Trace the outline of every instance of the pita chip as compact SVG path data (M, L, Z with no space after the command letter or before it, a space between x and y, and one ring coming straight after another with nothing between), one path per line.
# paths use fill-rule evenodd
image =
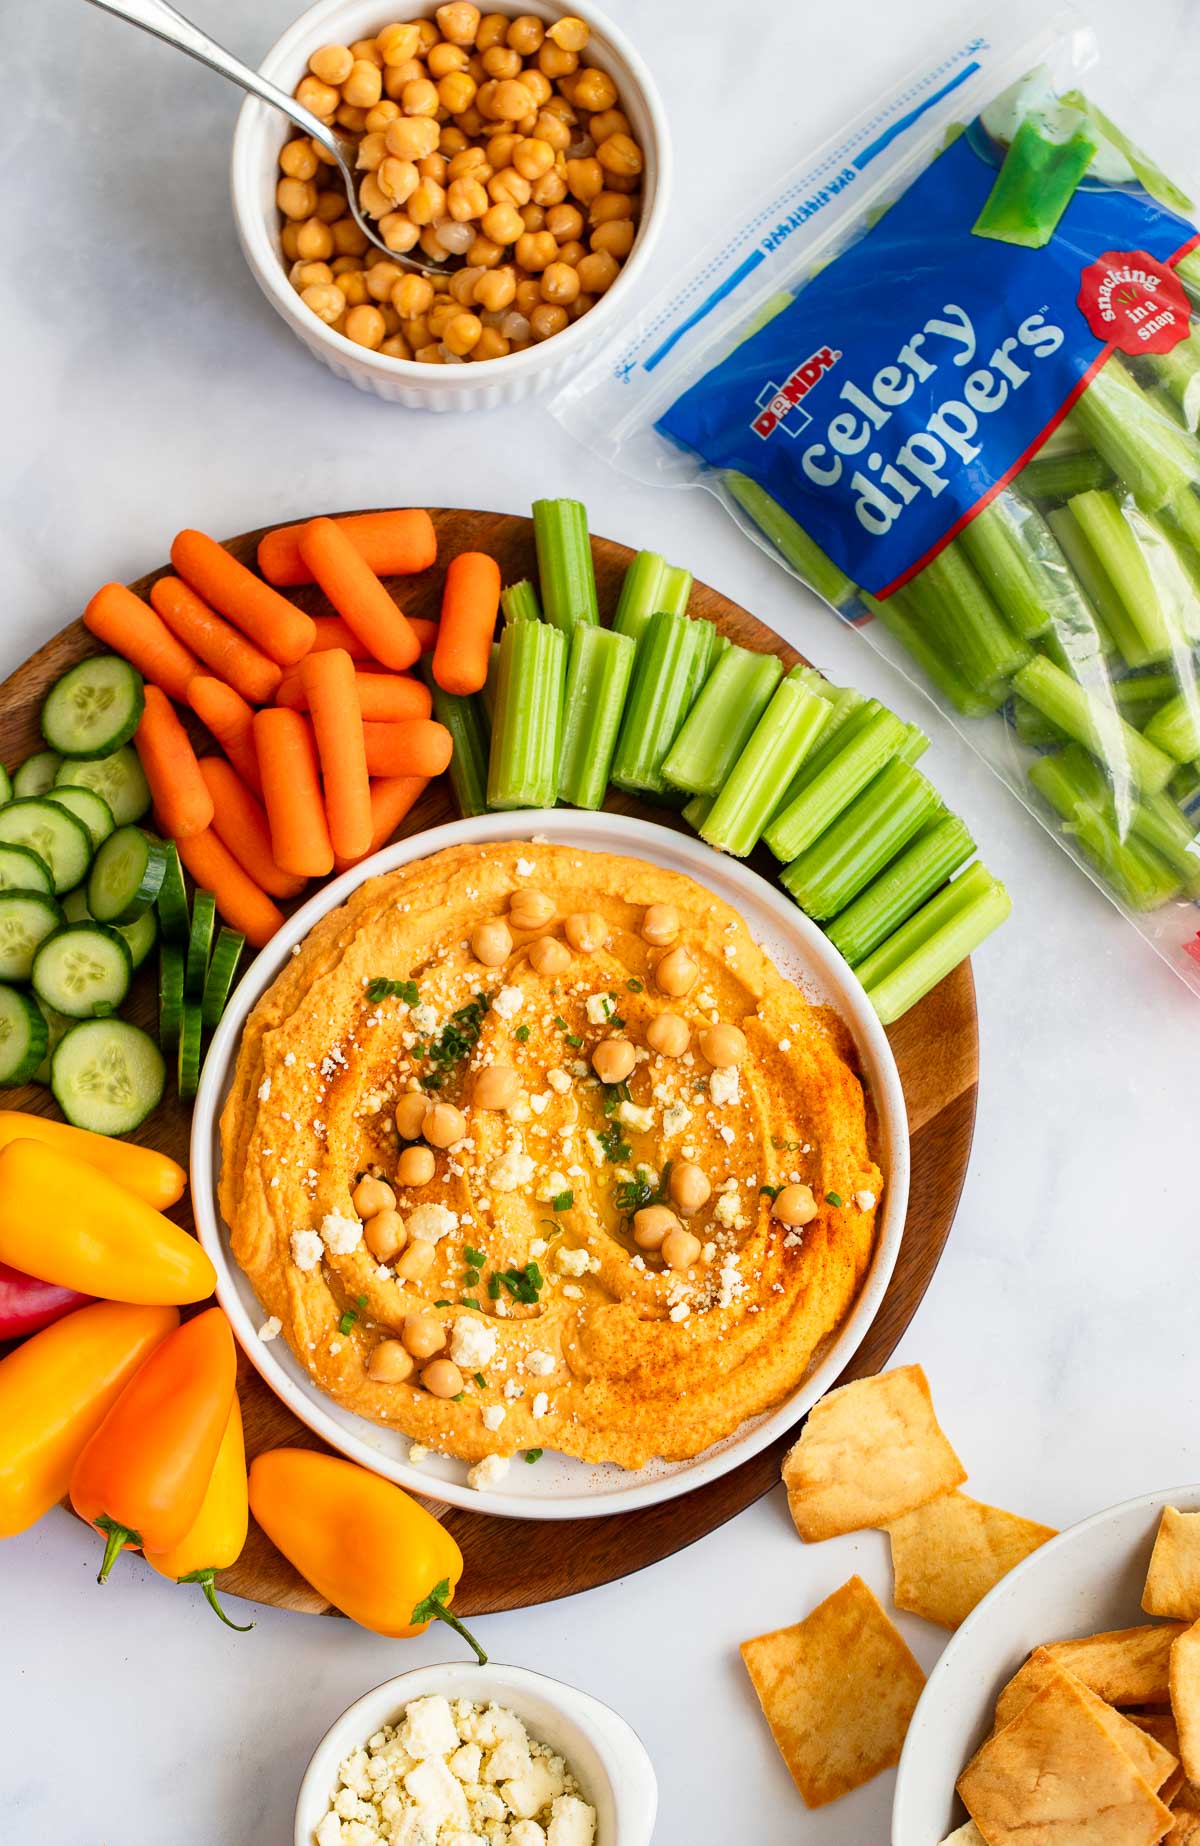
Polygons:
M895 1606L953 1630L1004 1575L1056 1533L1053 1529L975 1500L958 1491L941 1495L890 1524L889 1533L895 1582Z
M1182 1513L1170 1506L1163 1511L1142 1597L1142 1606L1147 1614L1195 1622L1200 1616L1200 1513Z

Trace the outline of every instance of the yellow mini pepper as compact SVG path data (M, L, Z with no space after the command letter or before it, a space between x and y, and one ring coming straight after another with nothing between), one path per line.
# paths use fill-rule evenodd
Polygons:
M179 1583L198 1583L211 1607L225 1625L246 1633L255 1623L240 1625L233 1622L220 1605L215 1588L215 1572L234 1564L244 1548L248 1527L248 1498L243 1423L236 1393L199 1515L183 1539L172 1548L160 1551L145 1550L145 1559L156 1572Z
M252 1462L249 1478L250 1506L259 1525L288 1560L331 1604L360 1625L386 1636L407 1638L423 1632L435 1618L454 1628L472 1647L482 1665L487 1657L478 1643L449 1607L464 1566L461 1551L450 1533L417 1502L392 1483L347 1460L309 1450L283 1448L262 1453Z

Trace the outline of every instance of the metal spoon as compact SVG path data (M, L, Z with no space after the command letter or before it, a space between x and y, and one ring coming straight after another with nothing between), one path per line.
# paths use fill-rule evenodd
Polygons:
M446 274L445 265L424 256L390 250L358 203L355 170L337 133L289 95L226 50L164 0L88 0L91 4L144 30L189 55L283 113L332 156L344 180L350 212L361 231L391 262L425 276Z

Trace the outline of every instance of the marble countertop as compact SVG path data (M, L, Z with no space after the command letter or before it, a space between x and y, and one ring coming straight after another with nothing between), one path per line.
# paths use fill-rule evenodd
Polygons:
M609 472L533 406L474 422L404 413L342 386L287 336L243 267L231 226L225 168L237 94L148 38L68 1L26 10L6 49L5 148L10 220L0 671L8 671L77 612L98 583L154 568L183 524L222 534L325 507L424 501L525 511L532 496L568 492L587 501L594 529L682 559L824 665L926 724L935 739L927 763L1013 891L1013 919L976 959L983 1060L974 1158L947 1253L897 1356L926 1366L941 1416L980 1497L1060 1526L1143 1490L1200 1479L1200 1374L1196 1362L1195 1128L1200 1014L1193 999L906 682L755 550L703 497L650 492ZM57 1512L0 1552L0 1807L6 1836L47 1846L287 1846L300 1771L323 1729L361 1691L398 1670L458 1652L449 1633L394 1644L340 1623L260 1610L248 1636L221 1629L201 1602L127 1559L101 1591L94 1542ZM603 1589L478 1625L492 1656L562 1677L614 1704L647 1740L661 1779L661 1846L754 1839L756 1846L865 1846L888 1835L890 1775L823 1812L806 1813L769 1738L737 1655L739 1640L801 1617L856 1570L888 1599L887 1542L875 1533L803 1548L778 1491L676 1558ZM969 24L957 0L855 0L808 9L759 0L721 9L668 0L608 0L658 74L674 130L679 179L660 272L718 226L763 171L777 170ZM1195 191L1200 32L1189 0L1092 0L1104 59L1089 88ZM196 0L207 26L254 62L289 20L296 0ZM899 1624L927 1667L943 1647L943 1632L903 1616Z

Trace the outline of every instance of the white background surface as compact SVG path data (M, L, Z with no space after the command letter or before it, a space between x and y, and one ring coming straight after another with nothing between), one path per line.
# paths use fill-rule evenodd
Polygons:
M241 266L229 219L224 170L237 97L196 66L74 0L42 0L7 38L3 145L8 182L0 665L6 671L77 612L98 583L151 569L185 523L220 534L322 508L418 501L524 510L534 495L571 493L587 501L595 530L667 552L747 605L826 667L933 726L929 772L964 815L1015 898L1014 918L976 960L983 1037L979 1120L970 1177L946 1257L897 1357L926 1365L941 1415L980 1496L1059 1525L1142 1490L1200 1477L1200 1373L1196 1362L1198 1005L907 685L739 537L704 497L654 495L604 471L537 409L468 421L416 417L357 394L314 364L285 332ZM391 1644L339 1623L260 1610L253 1634L232 1636L194 1599L127 1559L100 1591L94 1541L58 1512L0 1555L0 1816L6 1836L42 1846L287 1846L298 1776L317 1737L354 1696L396 1670L456 1651L452 1636ZM734 1523L673 1560L603 1590L479 1624L493 1655L563 1677L614 1703L646 1738L661 1775L661 1846L884 1841L892 1778L807 1816L763 1726L735 1649L739 1639L797 1619L857 1569L887 1598L887 1546L878 1535L802 1548L778 1490ZM837 6L610 0L657 73L674 128L678 183L659 273L736 209L757 176L780 169L968 22L953 0L841 0ZM1200 186L1194 131L1200 48L1188 0L1092 0L1105 61L1088 87L1195 192ZM195 0L206 24L253 62L291 18L293 0ZM937 1657L941 1631L900 1618L923 1662Z

